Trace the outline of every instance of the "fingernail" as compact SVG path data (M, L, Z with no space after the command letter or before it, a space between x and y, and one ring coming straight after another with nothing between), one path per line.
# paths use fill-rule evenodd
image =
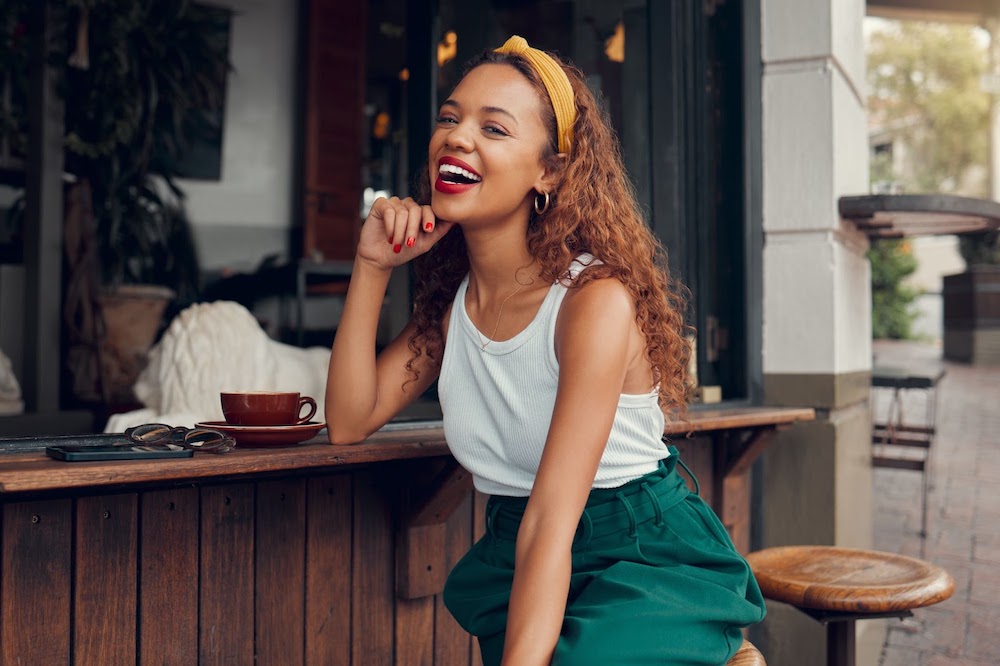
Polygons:
M393 240L390 236L388 239L387 237L387 241L390 245L393 244Z
M400 244L396 244L393 248L394 253L400 253L401 251L402 246Z
M426 222L424 226L425 231L431 231L434 225L430 222Z
M410 237L406 239L406 246L411 248L414 246L415 242L415 238L411 237Z

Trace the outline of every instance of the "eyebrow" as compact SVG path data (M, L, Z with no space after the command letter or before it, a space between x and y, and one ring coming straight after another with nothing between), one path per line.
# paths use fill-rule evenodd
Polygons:
M490 106L483 106L480 110L485 113L495 113L503 115L507 117L516 124L518 123L517 118L511 113L502 107ZM449 106L460 110L461 106L458 102L452 99L449 99L442 102L442 107Z

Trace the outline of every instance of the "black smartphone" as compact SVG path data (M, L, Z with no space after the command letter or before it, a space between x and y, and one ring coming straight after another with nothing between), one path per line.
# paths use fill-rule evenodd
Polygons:
M151 449L136 445L85 446L78 445L47 446L45 451L48 456L57 460L72 461L121 460L138 459L142 460L164 458L188 458L193 456L193 450L187 449Z

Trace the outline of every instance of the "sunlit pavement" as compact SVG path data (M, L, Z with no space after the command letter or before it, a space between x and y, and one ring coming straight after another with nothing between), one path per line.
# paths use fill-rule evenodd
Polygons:
M920 535L920 472L890 469L874 469L875 548L920 557L946 568L957 582L953 598L934 606L916 610L912 619L890 621L881 666L996 666L1000 661L1000 367L974 367L942 361L940 347L924 343L876 341L873 348L877 364L931 368L940 365L948 372L938 390L937 437L933 447L929 474L928 533L922 552ZM918 420L923 414L923 398L918 392L907 392L904 411ZM883 400L877 397L872 403L878 408Z

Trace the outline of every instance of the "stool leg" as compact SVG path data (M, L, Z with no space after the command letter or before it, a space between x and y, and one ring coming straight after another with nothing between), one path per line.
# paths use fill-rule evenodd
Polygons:
M925 459L923 468L921 471L922 485L921 489L922 493L922 506L921 523L920 536L923 543L928 534L927 527L927 520L928 494L929 490L928 473L928 460Z
M928 494L930 487L929 476L931 472L932 454L935 449L936 435L936 418L937 390L936 385L929 389L926 398L927 402L925 423L930 430L929 437L929 443L926 451L922 473L923 477L923 483L922 490L923 494L921 544L921 557L924 557L924 541L928 534L927 516Z
M855 666L856 653L855 636L855 619L840 621L835 621L827 623L827 666Z

